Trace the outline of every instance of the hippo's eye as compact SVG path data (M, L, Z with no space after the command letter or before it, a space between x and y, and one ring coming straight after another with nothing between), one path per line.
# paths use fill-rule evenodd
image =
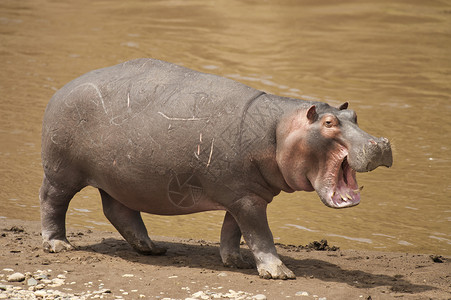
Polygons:
M338 121L336 117L331 115L327 115L329 116L325 116L323 120L323 126L325 126L327 128L331 128L338 125Z

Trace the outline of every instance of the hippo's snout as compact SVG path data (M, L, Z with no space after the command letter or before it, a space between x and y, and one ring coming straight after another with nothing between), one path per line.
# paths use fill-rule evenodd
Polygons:
M354 159L350 156L350 166L358 172L367 172L371 171L380 166L391 167L393 162L392 152L390 143L388 139L383 137L378 139L376 138L371 138L367 140L360 149L354 149L358 151L356 151Z

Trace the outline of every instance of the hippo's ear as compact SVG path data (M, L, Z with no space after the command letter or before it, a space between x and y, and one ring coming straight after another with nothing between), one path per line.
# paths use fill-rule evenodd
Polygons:
M310 123L312 123L316 121L318 117L318 115L316 111L316 107L317 106L313 105L308 109L307 114L307 119L308 119Z
M339 110L344 110L348 108L348 102L346 102L344 103L339 106Z

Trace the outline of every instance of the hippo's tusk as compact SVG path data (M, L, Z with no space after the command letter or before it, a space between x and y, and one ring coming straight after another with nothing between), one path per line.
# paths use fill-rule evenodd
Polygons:
M353 190L354 193L357 193L361 191L361 189L362 191L364 186L362 186L357 189Z

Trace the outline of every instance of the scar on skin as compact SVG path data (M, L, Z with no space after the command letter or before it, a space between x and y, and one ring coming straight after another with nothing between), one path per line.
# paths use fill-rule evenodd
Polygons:
M165 118L169 120L180 121L193 121L206 120L209 118L198 118L194 117L188 118L184 118L170 117L166 115L162 112L158 112L158 114L159 114Z
M208 168L211 162L212 155L213 151L214 143L214 138L213 138L211 143L211 147L208 161L206 167Z
M108 115L108 111L105 105L103 97L99 88L96 84L89 82L80 85L76 87L69 92L68 96L77 89L82 87L86 87L86 86L94 88L97 93L98 97L99 96L103 109L106 115L107 113ZM95 101L94 104L96 104Z

